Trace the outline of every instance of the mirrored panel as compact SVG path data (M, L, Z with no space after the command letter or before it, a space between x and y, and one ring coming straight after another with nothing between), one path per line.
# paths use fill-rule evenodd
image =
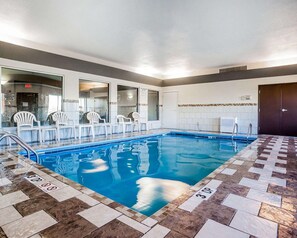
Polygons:
M148 120L150 121L159 120L159 93L158 91L148 90Z
M133 113L131 112L137 112L138 110L138 88L131 87L119 85L117 87L117 95L118 111L117 115L123 115L127 117Z
M88 123L86 116L87 112L94 111L100 114L100 117L108 122L109 120L109 86L107 83L103 83L95 81L86 80L80 79L79 82L79 105L80 119L80 123Z
M1 116L2 127L9 127L14 126L13 117L16 112L21 111L28 111L34 114L41 123L41 125L49 124L48 115L58 110L61 110L62 96L62 76L51 75L42 73L6 68L2 68L1 72L1 91L2 95Z

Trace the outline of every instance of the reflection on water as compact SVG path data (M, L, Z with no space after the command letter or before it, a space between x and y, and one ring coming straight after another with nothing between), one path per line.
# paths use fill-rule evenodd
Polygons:
M139 191L137 195L137 202L132 208L139 211L143 212L150 211L152 204L156 203L160 204L160 203L165 205L169 202L175 199L181 195L189 186L188 184L179 181L162 179L143 177L136 181L137 186L138 184Z
M180 195L191 185L193 185L206 176L244 147L246 143L236 143L226 140L207 140L209 139L167 135L169 136L155 137L147 139L120 143L102 146L92 147L85 149L66 151L41 155L43 165L62 175L82 184L87 187L137 211L141 212L146 215L150 215Z

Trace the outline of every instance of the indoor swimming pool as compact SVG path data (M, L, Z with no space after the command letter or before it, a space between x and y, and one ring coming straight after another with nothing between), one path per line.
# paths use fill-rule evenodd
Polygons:
M164 206L184 193L189 187L194 185L205 177L240 151L248 144L247 140L233 140L224 138L216 137L188 135L179 135L170 133L168 134L107 144L67 148L62 147L44 150L39 152L42 165L111 199L143 214L150 216Z

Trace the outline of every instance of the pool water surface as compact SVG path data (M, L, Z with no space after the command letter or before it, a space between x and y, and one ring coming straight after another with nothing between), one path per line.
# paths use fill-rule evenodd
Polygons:
M103 145L93 146L81 149L61 150L45 151L40 157L42 165L109 198L130 208L148 216L151 215L186 191L190 186L194 185L232 157L247 145L247 141L235 141L217 138L213 139L203 138L193 136L169 135L155 136L147 138Z

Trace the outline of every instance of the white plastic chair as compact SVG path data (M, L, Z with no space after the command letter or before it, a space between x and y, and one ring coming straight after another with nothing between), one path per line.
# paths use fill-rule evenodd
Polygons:
M99 114L96 112L88 112L87 115L87 119L88 119L90 124L92 124L93 130L93 139L95 136L95 128L98 127L103 127L105 130L105 134L107 137L108 132L107 127L111 128L110 129L110 132L112 132L111 125L110 123L106 123L106 120L101 118ZM102 120L102 124L101 122Z
M76 138L76 132L74 122L73 120L70 120L65 112L57 111L59 112L55 112L52 116L52 118L55 123L57 130L57 138L59 142L61 137L60 132L60 130L63 129L69 129L73 132L74 138L75 140Z
M21 138L21 131L34 131L34 130L38 132L39 140L40 143L42 143L42 135L41 130L40 121L37 121L35 115L30 112L26 111L19 111L21 112L17 112L14 116L13 119L17 124L17 133ZM37 126L34 126L34 122L38 123L37 124Z
M133 124L131 120L131 118L126 117L122 115L117 115L117 121L118 125L122 127L122 132L125 133L128 126L132 127L131 128L131 132L132 130L132 128Z
M144 125L146 130L148 131L148 123L145 119L145 118L140 117L140 114L137 112L133 112L132 115L132 117L134 121L133 125L136 127L138 127L138 131L140 132L142 127L142 125Z

